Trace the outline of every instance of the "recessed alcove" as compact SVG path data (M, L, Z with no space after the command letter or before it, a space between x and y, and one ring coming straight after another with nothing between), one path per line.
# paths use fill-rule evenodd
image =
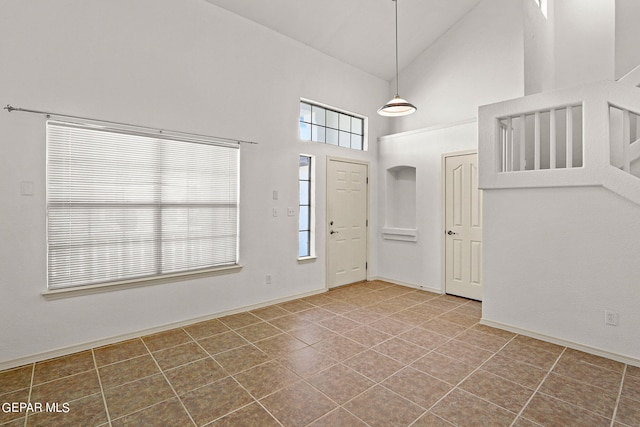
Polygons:
M397 166L387 169L386 180L385 217L385 225L382 230L384 239L410 241L417 241L416 216L416 168L411 166L406 166Z

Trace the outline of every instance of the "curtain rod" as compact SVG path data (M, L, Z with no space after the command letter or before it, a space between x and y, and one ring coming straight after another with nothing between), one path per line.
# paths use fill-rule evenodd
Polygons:
M169 130L136 125L122 122L116 122L66 114L62 114L44 111L23 108L15 107L9 104L2 108L8 111L9 113L14 111L46 115L49 119L52 116L84 120L108 124L112 124L132 127L154 131L162 134L162 133L166 132L178 134L188 135L196 137L217 139L222 141L240 144L242 143L251 144L258 144L257 142L221 137L217 137L213 136L176 131Z

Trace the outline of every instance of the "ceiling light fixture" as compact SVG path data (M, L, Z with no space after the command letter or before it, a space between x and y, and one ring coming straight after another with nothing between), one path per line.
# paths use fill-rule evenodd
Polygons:
M396 72L396 96L376 111L382 116L395 117L408 115L414 113L417 109L414 105L399 97L399 83L398 50L398 17L397 8L398 0L391 0L395 2L395 50L396 58L395 56Z

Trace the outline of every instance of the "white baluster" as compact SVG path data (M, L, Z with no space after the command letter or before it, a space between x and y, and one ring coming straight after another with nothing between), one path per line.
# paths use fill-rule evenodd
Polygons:
M520 149L519 156L520 162L519 160L520 165L519 170L524 171L526 167L526 160L525 156L526 152L526 124L525 126L526 120L524 113L523 115L520 115L520 138L519 145Z
M630 172L630 156L629 151L631 139L630 134L631 129L630 114L629 110L623 109L623 113L622 148L623 170L626 172Z
M550 169L556 169L556 143L557 139L556 132L556 110L551 108L550 113Z
M540 170L540 112L536 110L535 115L535 125L534 134L535 136L534 141L534 170Z
M566 168L572 168L573 166L572 162L573 152L573 123L572 106L567 106L566 111Z

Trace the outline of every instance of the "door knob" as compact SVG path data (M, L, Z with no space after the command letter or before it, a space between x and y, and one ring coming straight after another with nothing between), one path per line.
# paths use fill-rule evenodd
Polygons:
M451 230L450 230L446 233L449 235L453 235L458 234L456 233Z
M334 234L338 234L339 232L332 230L331 229L330 234L333 235Z

